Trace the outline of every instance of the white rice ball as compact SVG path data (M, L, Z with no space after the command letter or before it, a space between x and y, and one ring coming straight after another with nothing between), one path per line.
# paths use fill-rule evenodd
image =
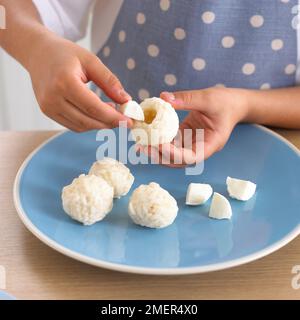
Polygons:
M152 182L148 185L140 185L133 193L130 200L128 210L130 216L134 222L139 225L148 227L153 228L163 228L168 226L172 224L177 216L178 208L176 200L169 194L169 192L160 187L157 183Z
M144 100L140 105L143 110L145 119L144 121L134 121L132 132L133 139L139 144L144 146L149 145L157 145L166 143L170 143L176 136L179 128L179 119L177 114L171 104L157 97L153 97Z
M114 191L114 197L119 198L122 196L126 195L129 191L134 181L134 177L131 173L129 169L122 163L116 160L111 158L106 157L101 160L96 161L92 166L88 174L93 174L97 176L101 177L106 180L107 183L113 187Z
M103 219L111 210L113 206L113 188L103 179L94 175L86 175L82 174L77 179L76 177L70 185L64 187L62 191L62 201L64 210L69 216L85 225L90 225Z

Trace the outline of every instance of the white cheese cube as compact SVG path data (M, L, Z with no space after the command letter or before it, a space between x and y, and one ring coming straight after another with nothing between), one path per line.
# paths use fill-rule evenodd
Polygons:
M186 199L186 204L189 205L200 205L205 203L211 196L213 192L213 191L212 187L208 184L194 183L190 183L187 190Z
M135 101L130 100L130 101L127 102L121 105L120 106L120 111L126 116L133 119L140 121L144 121L144 114L143 110L139 104Z
M227 189L230 196L231 197L238 200L247 201L255 194L256 188L256 184L253 183L249 181L237 179L229 177L226 178Z
M209 217L216 219L230 219L232 215L232 211L231 206L228 200L222 195L216 192L214 192L210 209L209 213Z

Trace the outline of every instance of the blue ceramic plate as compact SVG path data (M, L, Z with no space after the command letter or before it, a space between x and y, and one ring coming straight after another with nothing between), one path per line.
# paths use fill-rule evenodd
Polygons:
M80 134L68 132L56 136L45 143L30 155L20 169L15 181L14 194L15 204L20 217L28 229L42 241L59 252L86 263L110 269L128 272L148 274L183 274L204 272L228 268L258 259L282 247L298 235L300 231L300 152L284 139L263 127L248 125L240 125L235 130L225 148L205 162L204 174L197 176L186 176L184 169L174 169L156 165L128 165L135 177L134 189L142 183L157 182L177 199L179 207L179 214L174 224L164 229L153 230L134 225L127 214L127 207L130 194L115 202L112 212L102 221L92 226L86 227L69 218L63 211L61 203L61 189L81 173L86 173L95 159L96 150L99 146L95 132ZM209 202L203 206L189 207L184 204L187 186L191 182L201 182L210 183L217 192L227 195L225 181L227 176L250 180L258 184L256 195L246 203L230 199L234 215L231 220L213 220L208 218Z

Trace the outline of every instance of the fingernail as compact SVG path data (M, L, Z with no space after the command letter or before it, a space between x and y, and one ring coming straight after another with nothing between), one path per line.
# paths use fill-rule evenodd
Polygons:
M132 97L123 89L122 88L119 92L119 96L127 100L127 101L132 100Z
M175 99L176 99L174 94L169 92L162 92L162 95L166 97L169 101L175 101Z

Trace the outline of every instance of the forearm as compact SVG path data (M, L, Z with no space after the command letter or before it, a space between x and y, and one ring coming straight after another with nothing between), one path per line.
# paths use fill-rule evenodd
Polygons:
M300 87L294 87L290 88L284 88L269 90L245 90L244 93L246 96L246 115L243 121L248 122L272 126L286 128L292 128L296 129L300 128Z
M26 68L30 65L31 60L34 59L34 54L38 45L49 35L54 36L47 28L43 26L38 13L34 5L31 0L0 0L0 5L4 6L6 11L6 29L0 31L0 46L3 48Z

